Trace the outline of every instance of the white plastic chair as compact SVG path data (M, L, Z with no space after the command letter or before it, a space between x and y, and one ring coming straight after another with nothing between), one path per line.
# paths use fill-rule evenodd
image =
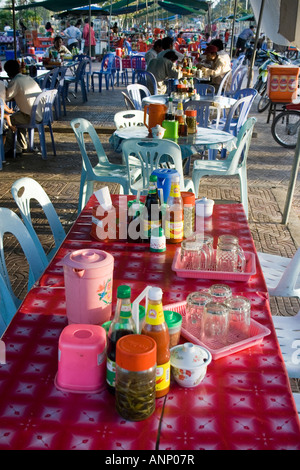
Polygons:
M22 218L25 225L35 243L36 246L40 253L41 258L48 264L58 249L65 237L65 232L58 216L48 196L40 184L32 178L24 177L14 182L11 189L13 197L21 213ZM30 207L30 203L32 199L34 199L39 202L48 220L54 239L55 246L46 256L46 254L37 235L32 223Z
M135 167L130 174L130 178L128 175L126 165L119 165L110 163L107 157L94 127L89 121L83 118L79 118L71 120L71 126L74 132L81 152L82 160L82 167L78 209L79 214L94 191L94 184L96 181L101 182L111 182L120 184L124 193L125 194L129 194L130 184L141 175L141 170ZM85 139L88 135L98 158L98 162L93 168L88 155Z
M295 315L290 317L282 316L272 316L272 318L281 351L287 371L289 378L300 378L299 350L300 346L300 311Z
M142 99L146 97L151 96L151 94L149 90L146 86L138 84L131 84L127 86L127 91L130 98L134 104L136 110L142 110Z
M194 184L196 197L198 197L200 179L204 176L229 176L238 175L240 182L241 199L247 218L248 216L248 201L247 178L247 169L246 164L254 126L256 122L256 118L249 118L241 128L238 135L236 144L237 148L232 150L226 159L222 160L212 160L208 161L200 160L195 160L192 173L192 179Z
M160 167L161 162L171 162L179 174L180 178L180 189L183 191L194 191L194 187L193 182L189 179L184 179L183 171L181 150L178 144L167 139L129 139L123 142L122 147L123 156L127 166L128 175L132 170L132 166L130 162L130 157L133 157L139 160L142 174L142 178L131 183L130 190L132 194L136 194L139 189L142 194L147 192L149 187L149 181L152 171Z
M293 397L295 402L296 408L300 419L300 393L293 393Z
M4 115L4 103L2 99L0 97L0 170L2 170L3 166L3 162L5 159L4 145L3 136Z
M217 95L218 96L224 95L228 87L229 83L231 83L232 77L232 70L226 73L226 74L223 78L220 85L218 90Z
M293 258L282 257L277 255L270 254L259 252L258 256L265 279L269 294L270 295L280 297L296 297L300 298L300 249L299 247Z
M141 110L128 110L126 111L121 111L115 114L114 117L114 123L116 127L117 130L121 128L125 128L133 126L139 126L145 127L144 122L144 112Z
M0 275L0 313L1 311L0 318L0 336L2 336L7 327L11 321L16 311L16 306L14 302L11 294L1 274Z
M29 266L28 287L28 291L38 279L46 267L46 266L40 256L39 252L26 227L16 213L7 208L0 207L0 271L14 301L16 308L21 304L21 300L14 294L6 265L3 238L5 233L10 233L14 235L18 241L25 255Z

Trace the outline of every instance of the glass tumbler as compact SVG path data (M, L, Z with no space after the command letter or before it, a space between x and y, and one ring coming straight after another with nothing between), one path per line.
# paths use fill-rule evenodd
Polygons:
M248 338L250 335L251 308L251 302L246 297L238 296L233 296L225 302L228 308L229 320L229 329L237 336L244 338Z
M183 268L187 270L197 270L206 269L207 263L207 254L206 250L203 245L194 240L187 239L181 243L181 261L183 264Z
M227 344L227 340L229 321L228 310L227 306L221 303L213 302L209 302L204 308L203 318L202 323L202 332L201 339L204 344L211 344L213 343L218 346L222 345L223 346Z
M204 308L206 304L212 301L212 298L210 294L206 292L198 291L200 292L194 292L188 295L187 299L186 310L186 317L187 323L193 325L197 325L201 331L202 327L202 323Z
M232 292L229 286L228 286L224 284L215 284L210 287L208 291L211 296L213 301L221 303L225 303L232 296Z
M239 246L232 244L221 244L217 246L216 255L216 267L217 271L226 272L244 272L246 263L246 259L243 250Z
M239 254L239 259L238 263L237 270L241 272L244 272L246 264L246 261L243 249L240 246L238 237L235 236L230 234L225 234L218 237L218 242L217 246L227 245L231 245L232 244L236 246Z

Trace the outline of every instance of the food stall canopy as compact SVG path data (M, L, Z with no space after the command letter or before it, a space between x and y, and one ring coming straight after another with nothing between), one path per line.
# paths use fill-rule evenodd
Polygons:
M276 44L284 46L292 45L300 48L300 34L299 11L299 0L265 0L265 5L262 17L261 28L267 36ZM256 21L258 21L262 0L250 0Z
M117 9L112 8L112 15L115 16L119 16L124 14L135 13L136 11L140 11L148 7L149 8L153 6L154 4L154 2L149 2L147 3L139 3L136 5L132 5L130 6ZM106 7L107 9L107 11L108 15L110 11L110 7Z
M58 0L46 0L39 2L35 2L25 5L20 5L15 7L15 10L18 11L26 9L32 9L38 7L42 7L52 11L59 12L63 10L67 10L79 7L83 7L89 5L88 0L65 0L62 2ZM96 3L104 3L104 1Z
M172 13L175 14L184 16L187 15L197 15L201 14L201 9L197 10L193 8L186 6L181 6L177 3L172 3L171 1L165 2L167 1L158 0L158 5L167 11ZM202 11L203 15L205 12L203 9Z
M85 7L78 8L64 11L56 15L57 18L64 18L68 16L80 16L85 14L88 15L90 10L89 6L85 6ZM110 15L108 11L99 7L93 6L91 6L91 15L94 16L106 16Z
M246 15L242 17L236 19L236 22L244 22L249 21L254 22L255 20L255 16L252 14L248 14L250 15Z

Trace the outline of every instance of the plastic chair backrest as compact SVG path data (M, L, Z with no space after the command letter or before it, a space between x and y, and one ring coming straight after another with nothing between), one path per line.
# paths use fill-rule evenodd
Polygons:
M243 63L245 56L245 54L241 55L232 62L232 69L233 71Z
M5 233L10 233L15 236L21 246L29 265L28 290L32 287L33 283L38 279L46 267L48 265L43 262L35 245L27 229L15 212L7 208L0 207L0 271L17 308L22 301L16 297L13 291L6 265L4 253L4 247L3 238Z
M127 51L127 54L130 55L131 55L132 51L132 48L129 42L127 41L124 42L124 47Z
M65 232L58 216L48 196L40 184L32 178L24 177L14 182L11 190L13 197L21 213L22 218L25 225L40 252L40 256L47 262L49 262L53 256L54 252L58 249L65 237ZM32 199L36 200L42 208L47 218L54 238L55 248L47 257L32 224L30 205Z
M2 161L4 160L4 149L3 134L4 116L4 103L2 99L0 97L0 170L2 169L3 165Z
M133 74L133 83L135 83L135 76L137 76L137 83L141 85L143 85L148 88L149 92L152 94L158 94L158 92L157 81L155 77L152 73L142 69L136 69Z
M143 55L136 54L131 56L131 68L135 70L143 70L143 65L145 65L145 56Z
M197 93L201 96L208 96L212 98L214 97L215 93L215 89L213 85L200 83L195 83L194 88L195 88Z
M121 92L124 98L126 109L130 110L134 110L135 108L133 101L132 101L126 93L122 92Z
M234 71L233 70L232 80L231 84L230 91L231 94L241 89L241 87L245 77L246 77L248 72L248 68L241 65Z
M96 131L93 125L87 120L83 118L78 118L72 120L70 124L75 134L81 153L82 157L82 161L83 167L86 172L90 178L94 178L94 172L93 167L88 156L85 140L85 135L90 137L91 141L93 145L98 158L98 164L104 166L109 167L110 163L107 157L103 147Z
M44 91L37 96L34 102L32 109L31 118L30 122L29 127L34 127L38 124L42 124L46 125L50 122L53 122L53 115L52 108L58 91L55 89L49 90ZM36 114L38 109L41 110L42 117L42 123L38 123Z
M184 111L185 111L190 108L191 109L197 109L197 123L199 127L208 127L209 122L210 110L210 103L198 101L189 101L183 104L183 106Z
M111 73L114 67L115 61L115 56L113 53L109 53L104 55L101 64L101 73Z
M228 114L223 131L233 133L236 137L238 134L240 129L246 121L247 118L250 111L251 106L253 102L253 97L249 95L239 99L231 108ZM236 115L238 115L237 120L233 121ZM235 126L232 128L232 124Z
M142 110L142 99L151 95L151 94L148 88L143 85L137 84L132 84L127 86L127 91L133 103L134 103L135 109Z
M16 306L13 299L11 294L1 274L0 275L0 313L1 311L0 318L0 336L2 336L6 328L11 321L16 311Z
M115 114L114 119L114 123L116 127L116 129L124 128L132 126L144 126L144 112L141 110L131 110L126 111L121 111Z
M226 73L222 80L217 93L217 96L221 96L224 92L225 93L229 83L232 77L232 70L230 70L230 71Z
M237 174L238 168L246 165L252 135L255 123L256 123L256 118L252 117L247 120L242 126L239 131L237 136L236 149L233 149L229 154L226 160L229 164L227 169L226 174L232 175Z
M123 142L122 147L123 156L126 162L128 174L130 174L130 161L129 156L135 156L140 162L142 173L142 177L143 183L142 190L147 192L149 185L149 181L152 171L158 168L161 161L171 161L174 165L180 176L180 184L181 190L184 190L184 178L182 164L182 155L181 150L178 144L167 139L129 139Z

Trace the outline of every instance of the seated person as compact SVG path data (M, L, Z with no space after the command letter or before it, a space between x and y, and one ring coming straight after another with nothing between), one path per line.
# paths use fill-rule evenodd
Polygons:
M44 58L48 58L54 55L52 54L55 53L56 53L64 55L71 55L71 53L67 48L67 47L63 45L63 40L60 36L56 36L54 39L54 41L53 46L49 47L45 52Z
M183 33L181 31L178 35L176 41L177 39L177 42L181 45L186 45L186 41L185 40L182 36Z
M147 68L147 71L152 73L157 80L158 94L166 94L167 88L165 80L173 78L178 79L182 77L182 72L180 67L178 71L175 67L175 64L178 59L176 52L172 50L165 53L163 57L152 59ZM148 82L148 87L152 95L154 91L152 83Z
M146 64L148 65L152 59L157 58L158 53L162 51L162 41L163 40L159 39L154 42L153 47L146 52L145 57Z
M6 103L6 88L3 82L1 80L0 82L0 99L2 99L4 107L4 121L5 119L4 127L4 131L6 134L7 128L7 127L11 129L14 133L16 131L16 127L12 125L10 117L11 116L9 115L14 113L13 109L9 108ZM4 141L5 143L5 138Z
M212 85L214 85L216 93L218 92L222 80L227 73L231 70L231 66L223 55L218 55L218 47L211 45L209 45L204 52L204 55L206 55L206 63L199 63L196 68L201 68L207 77L211 77L211 81ZM230 88L230 83L228 83L226 87Z
M158 53L157 58L159 58L163 57L165 53L169 51L174 50L174 40L170 37L164 37L162 40L161 47L162 45L162 51ZM175 52L177 56L177 60L178 60L182 61L184 57L184 54L180 53L181 52L175 50L174 52Z

